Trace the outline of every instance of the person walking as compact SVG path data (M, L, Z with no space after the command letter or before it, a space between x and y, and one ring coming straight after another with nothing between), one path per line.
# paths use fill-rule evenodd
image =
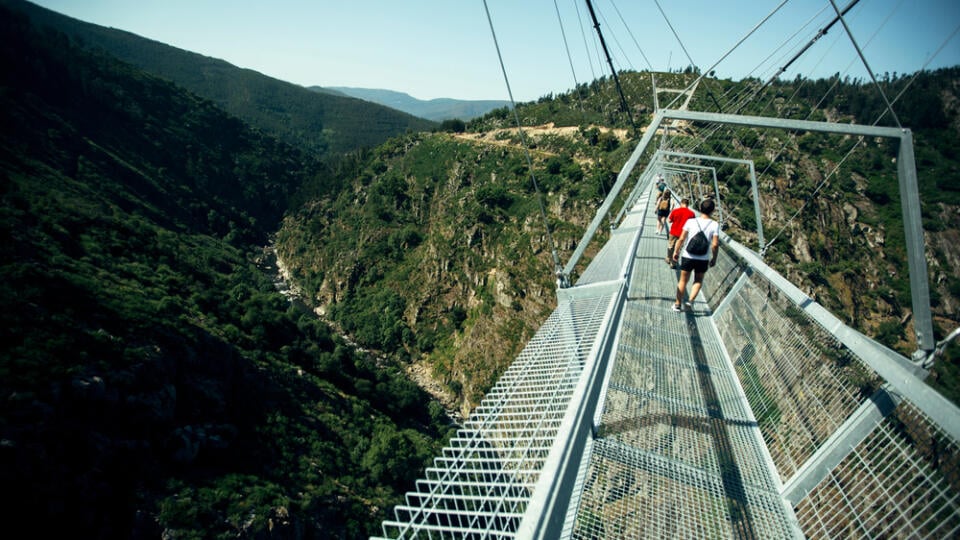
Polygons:
M669 189L665 189L658 198L656 206L657 216L657 222L656 233L659 234L666 229L666 220L671 210L671 193Z
M656 179L656 185L661 195L665 189L666 189L667 185L662 174L658 172Z
M719 245L719 224L710 217L715 209L715 201L711 198L707 198L700 205L700 217L689 219L683 225L680 237L676 243L672 256L674 261L679 260L680 276L677 286L676 295L676 300L673 306L673 311L683 311L683 306L690 308L701 289L703 279L709 267L715 266ZM683 304L683 297L692 271L694 275L694 281L690 291L689 299Z
M676 268L676 263L673 259L672 255L682 232L684 225L688 219L696 217L694 211L689 208L690 203L689 198L682 198L678 207L671 211L667 218L669 225L669 235L666 255L665 260L672 268Z

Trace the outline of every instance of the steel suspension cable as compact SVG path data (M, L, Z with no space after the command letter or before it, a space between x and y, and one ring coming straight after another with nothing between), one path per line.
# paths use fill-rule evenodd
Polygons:
M639 71L634 66L630 56L618 38L617 33L613 32L611 37L621 54L627 65L626 68L635 71ZM618 15L621 23L624 25L626 33L631 38L652 71L652 67L633 35L625 20L612 0L609 1ZM608 28L613 28L613 26L607 19L603 11L599 11L599 17ZM631 82L630 78L623 81L624 89ZM637 132L637 127L633 126L634 132ZM641 92L635 92L636 95Z
M845 20L843 15L837 7L834 0L829 0L837 14L851 42L862 60L863 64L891 114L898 128L902 128L900 121L892 107L892 105L878 82L863 53Z
M870 44L891 19L904 0L900 0L874 32L868 40L866 46ZM839 79L837 79L808 113L804 119L809 120L815 110L819 109L828 96L839 83ZM758 176L758 180L760 180L782 153L788 142L784 143L765 169ZM808 79L803 79L786 102L787 105L791 104L799 93L800 89L807 83ZM829 53L829 48L813 67L816 69ZM847 66L845 71L849 70L853 63L852 60ZM788 133L795 136L795 130ZM755 145L750 151L755 150ZM759 144L759 140L755 144Z
M596 82L597 78L592 59L592 54L597 54L598 58L598 65L603 63L600 47L596 46L598 40L596 33L591 33L594 46L592 50L588 44L587 32L584 28L583 23L583 16L580 11L579 7L580 1L574 0L573 3L575 8L587 58L590 66L593 81ZM601 176L601 186L605 196L606 191L605 182ZM602 104L599 111L604 114L607 110ZM578 96L579 98L579 89Z
M760 21L748 32L732 47L725 53L709 68L705 72L699 73L697 79L686 89L688 90L700 81L708 73L712 71L747 39L772 17L778 11L787 3L787 0L782 0L773 10ZM659 0L654 0L662 15L686 54L687 52L680 39L659 3ZM666 107L671 109L673 104L679 99L679 95ZM687 55L689 60L693 65L693 60Z
M812 198L826 183L855 149L862 143L863 139L861 136L855 143L833 171L832 170L815 189L800 208L785 222L783 226L761 250L766 251L767 247L771 245L789 225L807 206ZM960 24L954 30L941 44L935 52L931 54L920 68L893 99L891 105L897 102L906 92L916 79L957 34L960 33ZM874 121L871 125L877 125L883 118L889 110L889 108L881 113ZM838 84L839 80L838 78L818 104L818 106L822 103L826 96Z
M554 264L554 273L558 280L563 280L562 267L550 227L542 197L535 175L532 158L526 141L509 81L487 3L488 0L484 0L484 7L500 65L503 74L519 136L523 145L532 183L534 188L540 212L544 225ZM562 282L557 284L564 285Z
M568 46L566 49L571 68L574 74L575 85L580 86L576 79L576 75L573 69L573 63L569 48ZM600 179L600 186L604 199L606 196L606 182L601 174ZM585 34L580 16L579 7L576 7L580 4L575 1L574 4L577 10L578 22L580 23L581 33ZM585 112L582 103L582 97L578 88L576 88L577 97L580 104L581 113L584 114L584 120L585 118ZM557 13L558 18L561 22L561 31L563 31L563 27L561 15L556 0L554 0L555 9ZM564 36L565 47L567 43L565 33ZM586 46L586 38L584 34L584 42ZM589 60L589 50L587 55ZM592 61L591 63L591 70L592 68Z
M828 8L825 5L821 10L813 15L801 26L797 30L797 31L786 39L766 57L758 63L756 67L748 73L750 77L753 73L770 60L789 42L798 36L808 26Z
M899 99L913 83L916 79L927 67L934 59L960 31L960 26L959 24L937 49L914 74L905 86L895 97L893 101L894 102L898 101ZM875 123L879 122L886 113L886 111L884 111Z
M563 29L563 22L559 8L556 0L554 0L554 4L558 19L560 25L567 56L569 61L575 84L575 93L576 93L582 117L582 119L585 119L585 113L581 93L579 89L579 83L577 79L572 58L564 30ZM600 181L601 189L603 197L606 198L606 183L601 174ZM582 21L580 21L581 33L583 30L582 25ZM577 7L578 19L579 21L579 10ZM577 4L575 1L575 7Z
M791 41L796 37L825 11L828 7L824 6L821 10L812 16L793 34L787 38L765 58L750 72L751 75L770 60ZM756 88L751 92L749 87L745 87L743 92L740 96L739 104L734 110L738 112L743 110L745 106L754 100L776 77L773 77L762 85Z
M641 55L646 63L648 68L652 73L653 67L651 63L644 53L637 40L630 29L629 25L628 25L615 3L611 0L611 4L619 17L621 22L624 26L628 34L636 46Z
M652 66L643 52L622 15L615 4L610 0L610 4L614 9L619 17L620 21L623 25L628 36L633 40L634 44L639 50L641 55L647 63L652 72ZM627 65L627 69L637 71L630 59L630 56L618 38L617 33L613 32L611 37L613 41L618 48ZM602 11L599 11L599 17L609 28L613 28ZM625 86L630 80L623 81ZM636 133L636 126L634 130Z
M626 50L617 38L617 34L613 32L606 35L611 38L616 46L619 50L622 56L626 62L629 69L633 69L632 63L630 62L629 55L627 55ZM600 10L598 17L602 20L603 24L612 29L613 27L609 22L606 17L604 13Z
M842 12L837 9L835 3L831 0L831 3L837 11L837 16L829 23L824 27L799 51L782 67L756 92L760 93L784 72L801 56L832 28L838 20L843 22L843 16L853 8L860 0L853 0L846 6ZM845 21L844 26L846 27Z
M620 98L621 107L627 116L632 130L634 134L638 134L638 129L634 121L622 90L618 75L614 66L607 46L600 29L600 25L596 16L591 0L585 0L606 58Z
M697 65L693 60L672 24L664 11L661 6L658 0L654 0L654 2L677 41L688 60L693 67L697 67Z
M584 44L584 48L591 72L591 80L596 80L597 78L595 70L593 65L591 51L587 41L587 33L583 26L583 20L579 8L579 1L574 0L573 4L577 13L577 18Z
M567 39L565 34L563 22L559 8L556 0L554 0L554 4L566 53L571 70L574 82L574 87L581 113L583 113L584 108L578 86L579 86L575 69Z
M786 148L789 142L785 141L772 159L768 163L766 167L757 175L757 181L759 182L770 169ZM807 115L805 119L809 119L813 112L818 109L837 85L840 82L838 78L825 93ZM873 41L881 29L887 24L902 2L902 1L894 8L883 22L879 25L877 29L867 42L867 45ZM741 107L737 109L739 111L750 101L757 97L762 89L767 87L774 79L770 79L766 84L743 101ZM831 26L836 22L836 18L828 26L818 32L818 36L804 47L801 52L806 51L812 43L824 35L829 28ZM747 198L744 194L740 194L738 198L732 201L728 206L739 207L743 200ZM799 93L800 87L806 83L805 79L791 96L787 103L792 103L797 94ZM805 27L815 18L821 14L827 8L824 8L802 26ZM844 11L845 14L858 0L854 0ZM706 136L712 136L715 132L719 130L720 126L718 126ZM826 57L827 53L825 52L818 62L817 65ZM798 58L799 58L799 53L791 59L790 64ZM845 71L850 69L850 65L854 64L852 60L848 65ZM814 196L816 192L814 192L808 196L808 200ZM797 35L798 32L786 40L788 41ZM751 153L755 148L755 146L750 149ZM795 134L794 132L789 132L791 136ZM767 106L772 105L771 101ZM759 144L759 138L758 140L756 144ZM782 44L778 49L783 47ZM789 220L785 226L789 224ZM942 45L945 46L946 42ZM801 212L803 208L801 207Z
M789 140L785 140L772 159L770 159L767 165L757 176L757 182L761 181L766 174L783 153L789 143ZM817 103L807 114L804 119L808 121L816 109L817 111L839 82L839 77L824 94ZM903 0L894 7L884 20L877 28L867 42L867 47L873 41L883 27L887 24L894 14ZM800 91L807 83L809 79L803 79L797 86L786 103L788 105L794 102ZM812 69L816 69L820 64L825 59L836 42L833 43L824 53L816 63ZM755 151L760 142L759 137L750 150L751 154ZM795 130L788 131L788 137L792 139L796 134ZM819 39L820 35L826 33L826 29L821 29L816 39ZM800 52L791 59L790 63L799 58ZM806 51L812 43L812 41L802 49ZM845 71L849 70L853 62L851 61L848 65ZM845 11L846 13L853 4L852 2ZM772 100L766 106L772 105ZM772 78L768 83L772 82ZM782 73L786 68L779 73Z

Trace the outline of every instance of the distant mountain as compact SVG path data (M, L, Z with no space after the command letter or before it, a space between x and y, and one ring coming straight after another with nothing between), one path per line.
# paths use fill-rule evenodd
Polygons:
M152 74L169 80L200 96L210 100L231 114L285 142L321 153L342 153L362 147L373 147L396 135L410 131L430 130L436 125L420 115L412 115L378 105L368 100L317 92L212 58L180 49L124 31L83 22L21 0L0 0L0 5L25 13L36 25L50 27L67 35L79 45L92 50L99 50Z
M415 116L434 121L440 121L452 119L469 120L483 115L495 109L509 106L511 102L503 100L459 100L447 98L440 98L429 100L419 100L405 93L381 89L373 89L346 87L318 87L314 86L309 89L324 92L328 92L332 95L345 95L386 106Z

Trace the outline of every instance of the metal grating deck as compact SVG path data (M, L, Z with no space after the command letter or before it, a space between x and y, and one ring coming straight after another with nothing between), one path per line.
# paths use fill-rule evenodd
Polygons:
M586 480L572 534L572 538L780 538L798 536L794 517L778 493L779 482L775 477L759 431L709 314L710 309L700 296L690 312L672 312L677 275L665 262L667 237L655 234L656 217L644 213L645 222L635 258L635 264L596 436L590 461L585 465ZM707 272L722 272L719 266Z

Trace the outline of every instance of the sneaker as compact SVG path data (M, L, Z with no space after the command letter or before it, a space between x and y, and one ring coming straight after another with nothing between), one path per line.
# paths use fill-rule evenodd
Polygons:
M687 309L692 309L692 303L688 301L687 300L684 304Z
M673 304L672 307L673 311L679 312L683 311L682 310L681 306L677 304Z

